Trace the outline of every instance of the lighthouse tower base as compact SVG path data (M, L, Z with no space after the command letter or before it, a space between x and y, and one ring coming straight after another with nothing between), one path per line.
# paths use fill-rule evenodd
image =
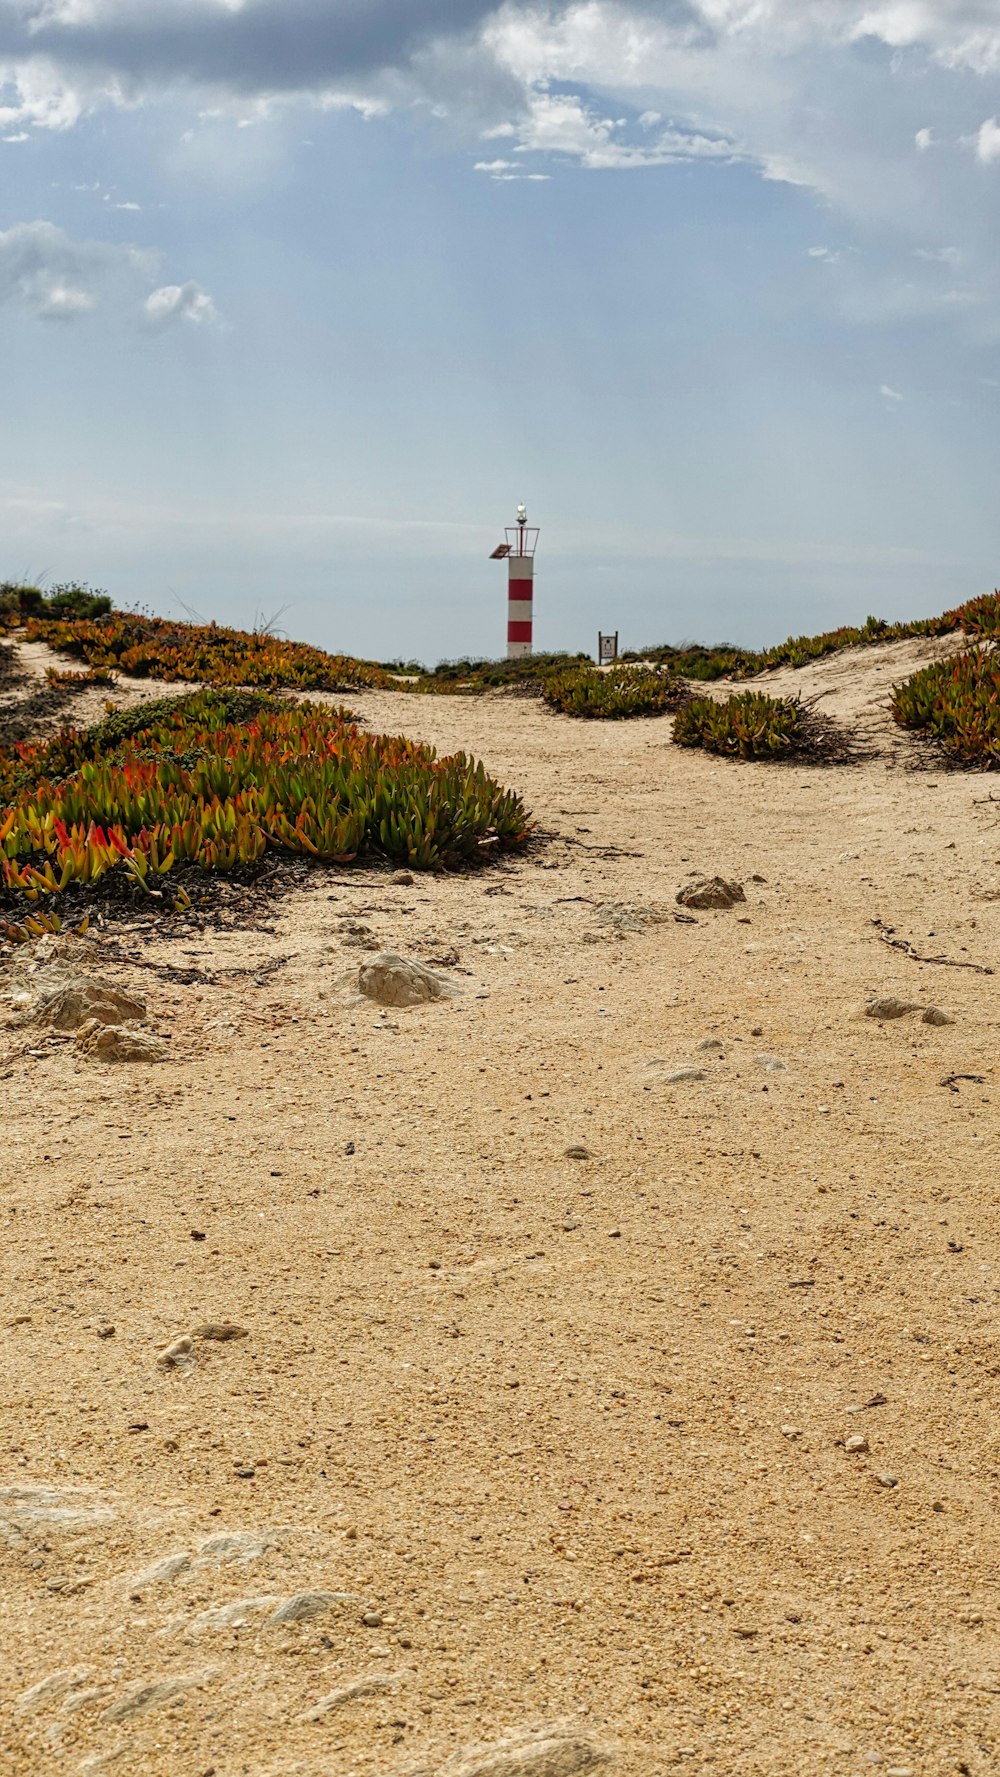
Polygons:
M533 585L534 560L532 555L512 554L508 558L508 605L507 654L508 660L532 655Z

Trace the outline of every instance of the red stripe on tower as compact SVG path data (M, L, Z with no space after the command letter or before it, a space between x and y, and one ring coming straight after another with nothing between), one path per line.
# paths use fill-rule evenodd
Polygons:
M508 605L507 658L530 656L532 652L533 627L534 557L539 531L527 525L525 507L519 506L517 516L517 525L506 529L507 541L493 552L493 558L506 558L508 563Z

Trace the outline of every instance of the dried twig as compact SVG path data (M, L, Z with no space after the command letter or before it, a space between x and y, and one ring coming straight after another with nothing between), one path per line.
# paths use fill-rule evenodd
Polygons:
M894 936L895 928L887 925L880 919L870 921L878 932L881 941L921 963L929 963L968 969L977 973L989 976L995 974L992 968L974 962L951 959L943 955L928 956L918 953L908 941Z
M986 1084L986 1077L969 1073L955 1073L945 1076L940 1082L941 1087L948 1087L953 1091L957 1090L957 1082L964 1081L980 1084Z

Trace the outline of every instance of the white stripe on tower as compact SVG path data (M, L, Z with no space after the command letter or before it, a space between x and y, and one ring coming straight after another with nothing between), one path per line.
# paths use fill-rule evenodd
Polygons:
M508 559L509 580L508 585L508 629L507 658L530 656L532 652L533 582L533 556L511 555Z

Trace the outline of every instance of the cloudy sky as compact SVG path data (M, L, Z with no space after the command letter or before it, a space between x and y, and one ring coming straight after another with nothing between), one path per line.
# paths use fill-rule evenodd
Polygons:
M633 643L696 637L757 642L864 616L930 613L1000 580L1000 229L1000 8L995 0L612 0L497 6L488 0L0 0L0 344L4 411L0 435L0 573L105 584L120 603L245 623L283 611L288 633L378 657L503 652L504 571L486 558L521 498L541 527L535 645L590 647L599 624Z

